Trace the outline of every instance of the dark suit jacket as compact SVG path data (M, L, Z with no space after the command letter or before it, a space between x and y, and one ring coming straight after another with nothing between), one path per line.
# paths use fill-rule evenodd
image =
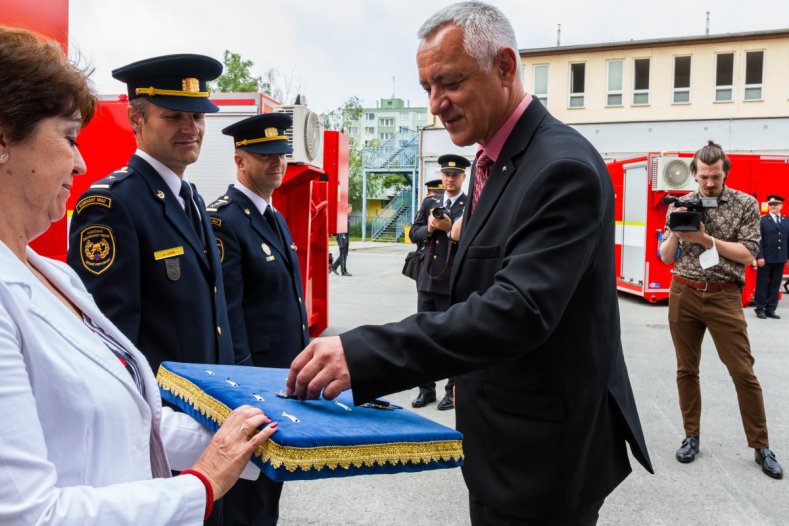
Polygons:
M606 497L631 471L624 441L629 442L635 458L652 471L622 352L614 264L614 196L610 179L601 157L581 135L552 117L535 98L505 143L475 210L465 209L463 233L451 275L451 308L444 313L418 313L398 323L381 326L364 326L341 335L356 403L456 374L456 427L464 434L464 476L469 489L482 503L507 514L522 517L553 517Z
M437 294L449 295L449 283L453 261L457 250L457 243L452 241L445 232L437 230L428 236L427 222L432 209L443 205L445 201L443 195L425 197L415 219L409 234L410 239L420 247L419 253L420 261L419 273L417 279L417 290L421 292L429 292ZM466 194L461 193L454 200L449 214L453 222L462 216L467 198Z
M788 258L787 245L789 241L789 218L782 216L780 225L776 224L771 215L768 214L760 218L761 242L757 258L764 258L766 263L770 264L774 264L778 263L785 264Z
M208 208L223 268L226 295L233 339L235 348L251 354L253 363L258 366L287 368L295 357L309 342L308 322L305 307L296 248L286 223L279 213L275 212L277 223L284 238L284 246L267 221L247 196L231 185L226 194L215 201Z
M102 310L147 357L155 372L163 360L203 363L231 364L244 360L245 356L234 357L226 306L219 258L213 243L207 214L200 212L208 251L204 249L177 199L161 177L145 160L133 155L126 167L95 183L83 194L75 207L70 226L68 262L80 276ZM203 210L205 205L193 186L193 192L199 209Z

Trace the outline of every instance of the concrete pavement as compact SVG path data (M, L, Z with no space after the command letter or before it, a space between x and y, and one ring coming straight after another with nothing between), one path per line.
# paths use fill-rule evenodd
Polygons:
M761 471L745 441L732 383L708 336L704 342L701 374L703 401L701 452L694 463L679 464L673 457L684 435L676 395L674 351L668 330L666 305L651 305L638 298L622 295L620 301L624 351L656 475L650 475L632 460L634 472L608 497L601 513L599 525L789 525L789 480L768 479ZM467 492L459 469L395 475L376 475L285 483L281 506L280 525L399 525L452 526L469 524ZM361 324L395 322L416 311L415 283L400 274L405 255L413 245L351 241L348 262L349 277L331 275L329 325L326 335L337 334ZM758 377L764 390L771 444L784 468L789 470L789 349L786 336L789 332L789 303L784 299L778 310L783 320L757 320L751 308L746 311ZM449 426L454 426L454 411L438 412L434 403L418 413ZM414 389L387 397L396 403L408 406L416 393Z

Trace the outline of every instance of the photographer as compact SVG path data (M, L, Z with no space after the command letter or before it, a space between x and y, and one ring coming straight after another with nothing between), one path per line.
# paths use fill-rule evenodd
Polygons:
M698 190L672 204L668 210L665 236L660 246L661 260L667 264L674 263L669 303L668 319L677 359L677 387L686 438L676 453L677 461L684 463L692 462L699 451L701 400L699 377L701 346L705 331L709 330L720 358L726 366L735 385L742 420L749 447L754 448L756 461L764 473L773 478L782 478L782 469L769 447L765 410L761 388L753 369L754 360L751 352L741 300L745 265L751 263L758 251L760 238L758 206L754 197L724 186L731 164L721 147L711 141L696 153L690 167L698 185ZM676 212L686 212L689 207L699 215L698 231L687 231L689 215L671 216ZM712 206L711 198L717 199L717 206ZM686 227L679 231L677 225Z
M461 190L465 177L465 170L471 163L465 158L459 155L447 154L438 158L444 192L426 197L421 206L410 231L410 239L420 247L420 265L417 280L418 302L418 312L444 311L450 307L449 280L459 234L460 221L464 212L466 196ZM412 403L412 407L419 408L436 401L435 383L419 386L418 396ZM454 378L449 378L445 388L445 396L438 405L438 410L448 410L454 408L454 398L453 394Z

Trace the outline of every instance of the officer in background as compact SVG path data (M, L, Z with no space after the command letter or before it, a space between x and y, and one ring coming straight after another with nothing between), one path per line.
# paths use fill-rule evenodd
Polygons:
M291 116L280 113L272 113L247 118L224 129L222 133L232 137L235 145L234 161L236 166L237 182L229 186L225 194L209 205L208 209L222 265L234 347L250 354L255 366L286 368L309 341L308 325L296 248L284 219L271 205L272 192L281 185L287 165L285 154L293 153L284 131L292 126ZM224 497L224 526L260 526L277 524L282 483L272 481L262 474L257 481L240 480Z
M349 249L349 235L347 231L347 224L346 227L346 232L342 233L338 233L335 235L339 251L338 257L331 263L329 268L333 273L337 274L337 268L339 267L343 276L353 276L347 270L347 260ZM348 206L347 220L352 210L350 203Z
M465 207L466 194L461 191L465 176L465 170L471 163L464 157L448 153L439 157L443 193L437 192L425 198L417 214L409 234L411 241L418 245L420 252L420 263L417 281L418 303L418 312L434 312L447 310L450 306L449 283L453 259L456 252L458 236L449 237L454 224L462 218ZM435 382L420 386L416 399L412 401L412 407L419 408L436 401ZM450 377L445 387L445 394L437 407L440 411L454 408L454 378ZM433 188L429 181L427 189Z
M787 241L789 237L789 221L782 217L781 212L784 198L778 195L771 194L767 196L769 213L760 218L761 242L756 260L757 272L757 277L754 301L756 306L755 310L757 318L762 319L770 318L780 319L779 315L775 313L778 303L779 290L783 274L784 266L789 256L787 249Z
M155 372L163 360L203 363L232 364L249 358L246 354L234 355L227 314L220 261L212 237L204 202L186 176L186 168L198 159L205 128L205 113L219 111L209 99L206 83L222 74L222 64L209 57L198 55L168 55L140 61L114 70L113 77L127 84L129 100L128 119L137 142L137 149L125 166L91 186L76 203L70 226L68 262L80 276L102 310L146 356Z

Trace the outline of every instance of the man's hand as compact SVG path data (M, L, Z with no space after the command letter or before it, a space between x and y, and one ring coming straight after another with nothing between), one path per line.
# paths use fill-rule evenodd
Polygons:
M445 232L449 232L452 226L452 220L448 215L444 214L440 219L436 219L431 213L428 219L428 232L431 233L436 230L440 230Z
M683 232L673 231L673 233L679 240L702 245L706 249L712 248L712 237L706 234L704 224L700 222L699 230L694 232Z
M322 390L324 399L330 400L335 398L341 393L351 387L350 376L341 341L338 336L315 338L293 361L286 382L286 389L288 394L293 394L302 399L316 399L320 397Z
M459 241L461 236L463 219L462 221L462 217L452 224L450 236L453 241Z
M765 266L765 259L763 258L758 258L756 261L756 266L759 268L761 268Z

